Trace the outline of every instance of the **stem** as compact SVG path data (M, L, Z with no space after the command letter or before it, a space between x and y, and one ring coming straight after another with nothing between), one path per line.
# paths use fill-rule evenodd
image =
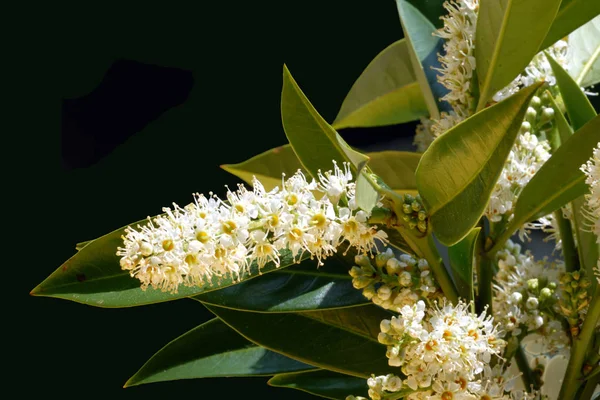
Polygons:
M453 304L457 304L459 296L456 288L452 280L448 271L444 265L441 258L438 253L432 236L428 235L426 239L427 242L423 245L419 247L433 272L434 275L444 294Z
M590 400L596 388L596 387L600 382L600 376L597 375L593 377L586 381L586 383L582 388L581 392L577 398L577 399L586 400Z
M493 292L492 287L492 281L494 274L492 261L489 255L485 254L477 258L480 259L477 266L478 278L478 296L476 300L476 310L479 315L487 306L487 311L488 315L492 315L493 312L492 307L492 296Z
M514 232L513 228L512 230L514 219L502 233L499 238L496 239L491 242L492 246L488 246L485 250L487 256L494 256L495 254L505 243L511 237Z
M541 383L534 373L530 367L527 357L521 345L519 345L517 349L515 354L515 358L517 362L518 367L522 374L521 376L523 380L525 387L528 392L532 392L534 390L539 390L541 386Z
M598 297L598 292L597 290L592 299L585 319L579 335L573 338L573 343L571 353L566 372L559 395L558 400L573 400L576 393L582 382L583 377L582 370L588 348L591 347L591 342L596 324L600 315L600 300Z
M562 209L558 209L553 213L554 217L558 224L558 231L562 244L562 251L566 269L567 272L572 272L579 269L579 256L575 244L571 224L571 222L563 216Z
M391 218L392 214L391 210L384 208L376 207L371 210L371 215L368 220L368 223L373 225L378 224L387 224Z

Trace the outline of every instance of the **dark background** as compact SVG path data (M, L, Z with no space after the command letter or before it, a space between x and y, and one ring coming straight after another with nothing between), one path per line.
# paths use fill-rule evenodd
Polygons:
M4 161L11 160L2 177L13 189L4 212L16 220L5 245L4 283L17 294L5 300L4 312L15 315L15 324L4 322L9 339L2 346L10 373L3 377L6 387L16 387L23 397L136 399L177 397L220 398L308 399L313 397L293 390L266 387L267 378L208 379L159 383L123 389L124 382L166 343L212 317L196 302L185 300L128 309L101 309L56 299L30 297L27 293L73 254L75 243L95 238L131 222L156 214L171 203L186 204L195 192L224 194L224 184L235 185L239 180L219 168L220 164L241 162L263 151L286 143L279 110L283 63L286 63L301 88L326 120L332 122L352 83L377 53L402 36L394 0L355 2L338 0L292 2L203 2L184 7L165 3L156 9L146 5L133 9L103 7L36 9L29 24L12 34L20 41L14 63L7 63L24 79L17 82L18 92L6 117L18 119L18 129L5 132L5 137L22 141L19 153L4 146ZM346 130L340 132L350 144L363 149L400 148L410 142L415 123L396 127ZM19 276L18 285L12 285L13 276Z
M348 90L370 60L383 48L402 37L394 1L353 2L328 0L295 2L202 2L189 7L163 4L160 8L112 9L108 7L38 10L28 32L34 36L35 47L19 46L23 56L15 66L26 76L13 103L21 110L19 130L11 135L24 141L18 163L12 163L4 175L9 179L16 168L23 168L14 193L20 200L10 200L9 218L19 213L16 233L21 244L12 248L17 262L6 265L6 269L18 268L19 276L26 272L11 303L9 314L15 312L16 339L5 343L5 354L14 355L15 365L4 382L17 387L25 397L134 399L185 396L197 398L225 398L248 397L303 399L312 397L297 391L266 387L267 378L210 379L161 383L122 389L122 385L142 364L166 343L212 317L196 302L186 300L129 309L101 309L56 299L30 297L27 293L73 254L75 243L93 238L155 213L174 202L186 205L194 191L224 193L224 184L233 185L239 181L219 168L220 164L241 162L261 152L286 143L279 110L283 66L284 62L313 104L329 122L333 120ZM364 148L374 144L396 147L392 139L414 133L414 126L342 131L349 143Z

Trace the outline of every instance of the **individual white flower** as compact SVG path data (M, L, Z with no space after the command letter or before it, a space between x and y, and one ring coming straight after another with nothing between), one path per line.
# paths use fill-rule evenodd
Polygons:
M268 193L256 178L251 191L240 185L235 192L228 190L225 201L215 196L195 195L195 202L183 208L176 206L163 209L165 213L135 228L127 227L122 246L117 251L122 269L129 271L131 276L140 280L142 289L150 287L175 293L180 285L194 286L211 285L223 279L238 280L251 272L251 265L255 262L259 271L269 262L279 267L281 251L289 250L296 261L308 253L322 264L322 260L332 255L344 243L362 253L376 251L376 242L386 243L386 233L368 224L369 213L354 207L354 184L348 163L341 170L334 162L334 170L320 174L321 182L308 181L300 171L282 182L282 189L276 188Z

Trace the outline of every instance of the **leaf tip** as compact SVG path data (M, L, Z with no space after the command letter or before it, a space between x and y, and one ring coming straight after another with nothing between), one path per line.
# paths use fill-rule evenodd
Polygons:
M136 381L135 379L136 375L134 375L131 377L124 383L123 388L126 388L139 385L139 381Z
M29 294L32 296L39 296L41 293L42 292L41 285L38 285L32 289Z

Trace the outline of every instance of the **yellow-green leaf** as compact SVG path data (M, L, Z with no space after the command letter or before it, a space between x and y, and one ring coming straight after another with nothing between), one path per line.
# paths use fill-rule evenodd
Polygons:
M529 101L540 85L532 85L503 101L481 111L451 129L435 140L422 157L416 172L416 179L418 188L430 217L430 222L437 238L446 245L453 245L465 237L478 222L484 211L492 191L520 128Z
M348 127L369 127L404 123L429 114L419 86L412 68L406 40L402 39L390 45L375 57L362 73L353 85L343 102L337 117L332 125L336 130Z
M545 49L564 37L596 16L600 14L600 1L592 0L562 0L559 10L545 39L539 50Z
M529 63L538 50L547 34L560 6L561 0L495 0L480 2L478 16L475 41L476 45L475 54L480 96L477 109L482 110L494 94L512 81Z

